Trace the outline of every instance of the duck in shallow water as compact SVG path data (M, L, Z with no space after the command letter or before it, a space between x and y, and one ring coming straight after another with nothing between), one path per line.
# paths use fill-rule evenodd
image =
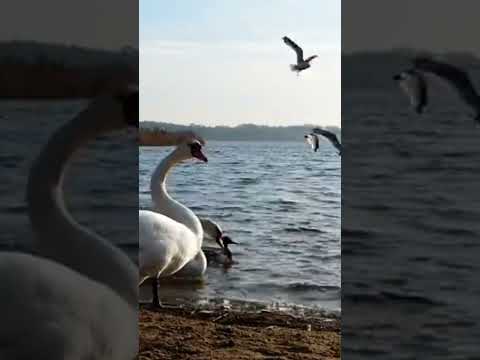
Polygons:
M230 249L229 250L229 245L234 244L239 244L234 241L228 236L225 235L220 238L223 245L222 251L221 249L220 253L217 249L208 248L204 248L203 251L207 259L208 266L217 265L221 265L226 268L228 268L232 266L234 262L233 259L233 255Z

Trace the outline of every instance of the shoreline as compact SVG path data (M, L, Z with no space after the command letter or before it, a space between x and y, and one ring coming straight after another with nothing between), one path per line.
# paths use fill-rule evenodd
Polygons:
M140 346L138 359L144 360L169 359L220 359L224 360L245 359L340 359L341 320L335 317L315 316L299 316L275 310L250 311L246 310L233 310L222 307L211 309L205 309L189 307L168 307L153 310L147 305L140 305L139 316Z

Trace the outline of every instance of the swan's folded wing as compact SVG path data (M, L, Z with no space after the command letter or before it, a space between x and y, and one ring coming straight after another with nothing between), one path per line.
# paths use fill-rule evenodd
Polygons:
M191 246L192 241L191 237L195 235L185 226L164 215L149 211L143 210L139 212L139 254L140 274L141 278L148 276L154 276L160 273L164 276L171 275L188 262L197 254L198 249L192 249Z

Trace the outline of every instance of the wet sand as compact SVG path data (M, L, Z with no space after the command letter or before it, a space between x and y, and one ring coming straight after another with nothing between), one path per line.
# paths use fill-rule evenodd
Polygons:
M259 359L340 359L340 320L333 318L327 318L307 316L303 317L291 315L276 311L262 311L258 312L234 311L222 309L208 310L200 310L181 308L164 308L153 311L147 306L141 306L139 315L140 343L139 359L220 359L224 360Z

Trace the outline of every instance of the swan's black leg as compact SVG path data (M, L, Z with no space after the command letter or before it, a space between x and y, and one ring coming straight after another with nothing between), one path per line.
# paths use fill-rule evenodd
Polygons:
M152 307L155 308L160 308L161 306L159 299L158 292L158 278L156 277L155 276L152 280Z

